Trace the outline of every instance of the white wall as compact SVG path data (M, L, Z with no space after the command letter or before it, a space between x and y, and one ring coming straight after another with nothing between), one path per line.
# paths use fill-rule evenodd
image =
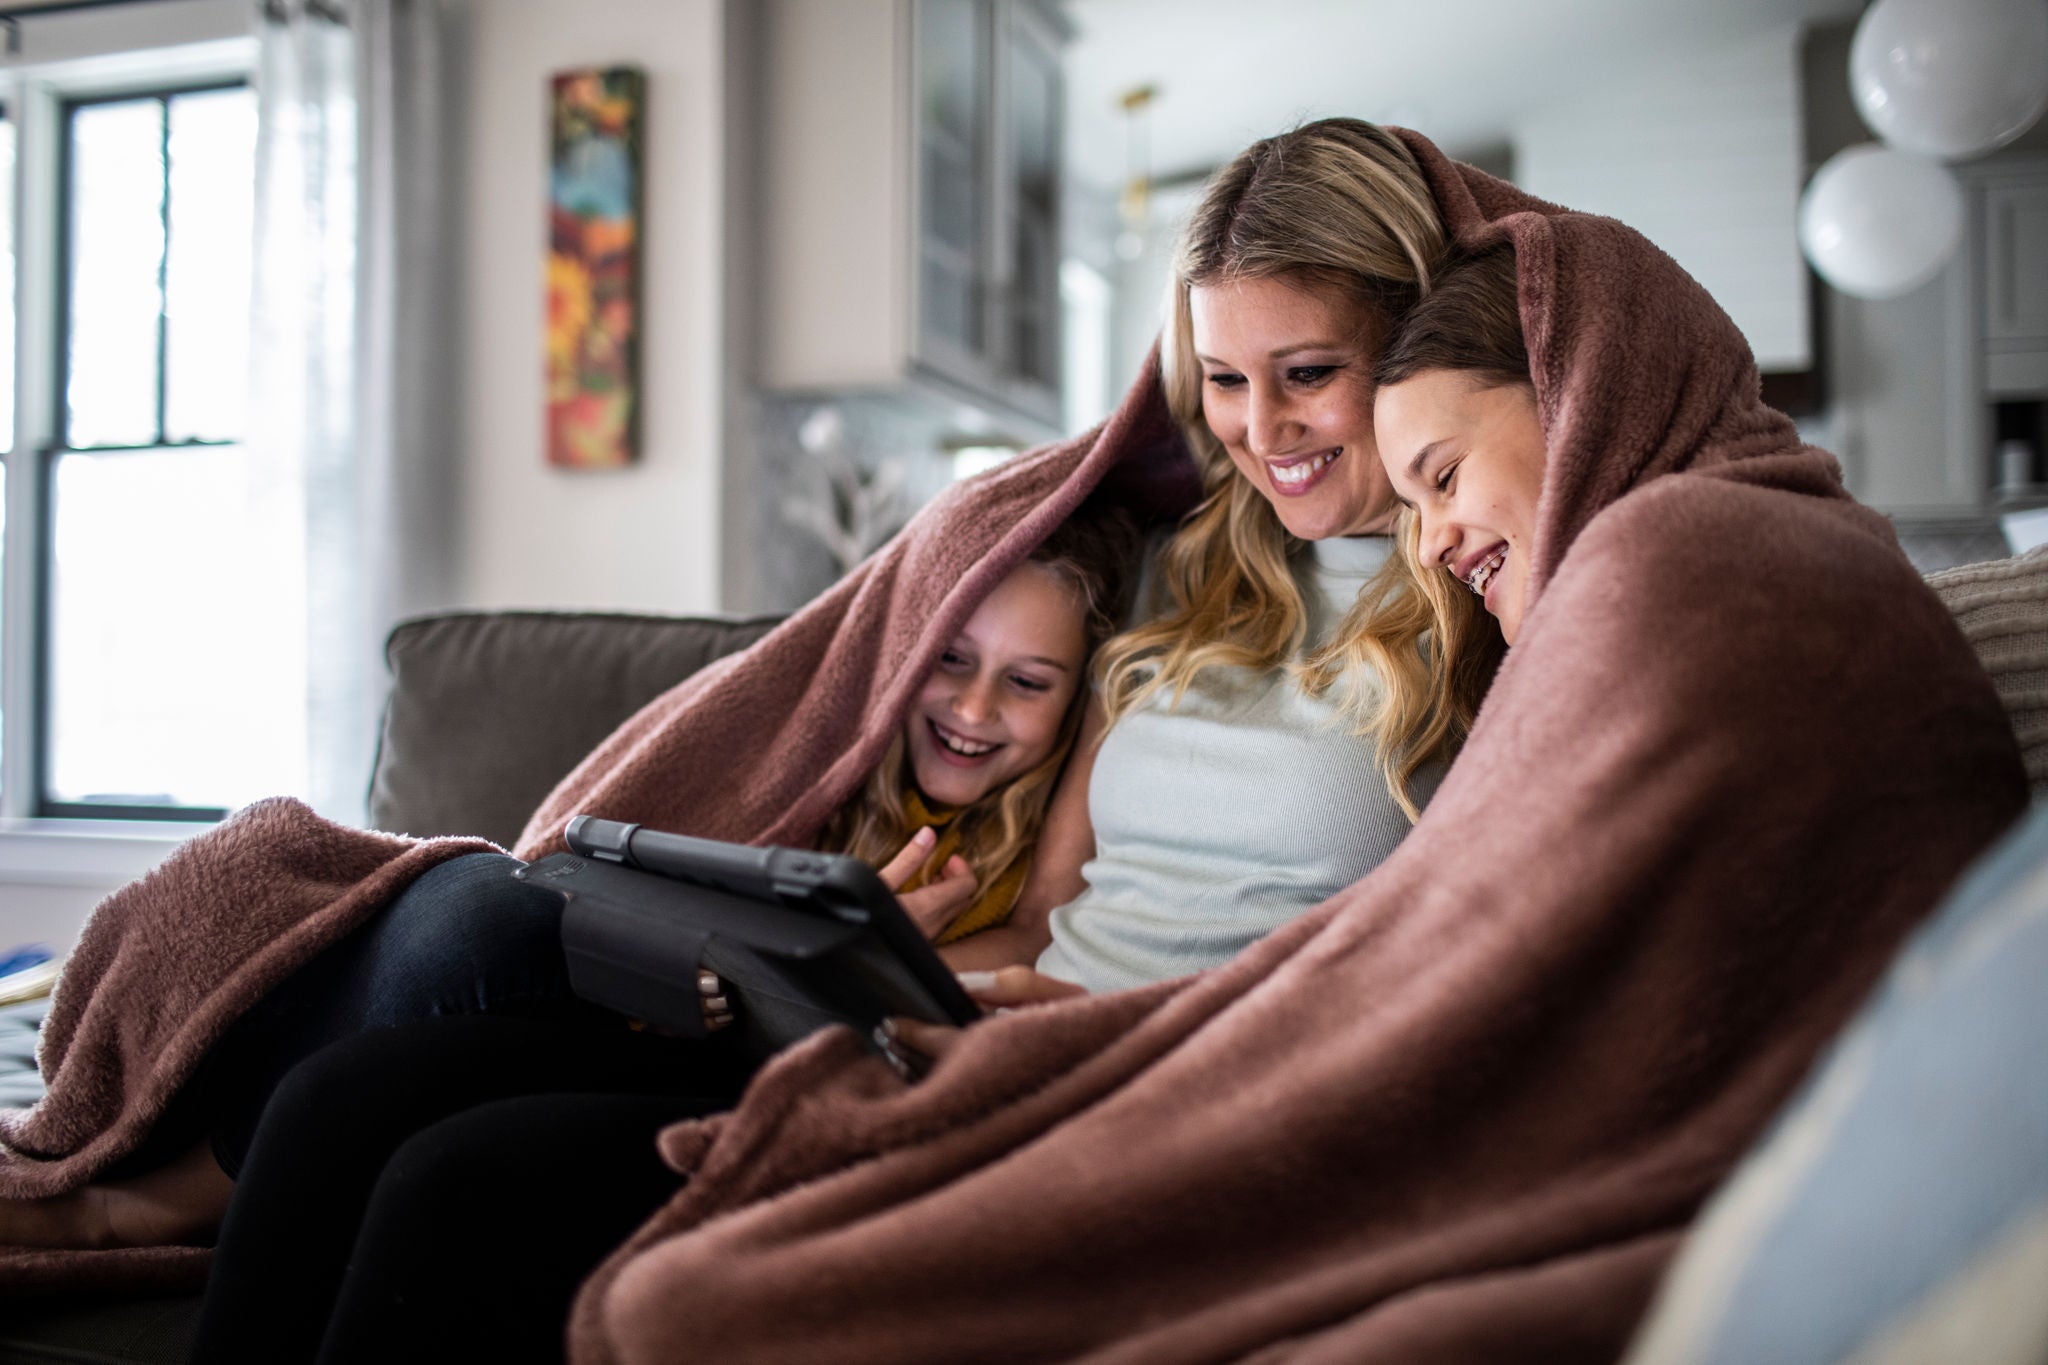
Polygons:
M719 0L477 0L468 12L470 83L466 128L462 496L464 549L460 597L469 605L592 607L684 613L717 608L723 423L723 32ZM647 72L643 211L642 452L639 464L620 471L560 472L544 463L543 272L546 245L548 78L561 69L635 63Z
M1572 73L1568 96L1519 120L1513 130L1516 181L1532 194L1577 209L1619 218L1661 246L1710 292L1741 328L1764 371L1804 371L1812 360L1807 278L1796 240L1796 212L1803 176L1797 33L1789 27L1737 43L1683 54L1619 75Z

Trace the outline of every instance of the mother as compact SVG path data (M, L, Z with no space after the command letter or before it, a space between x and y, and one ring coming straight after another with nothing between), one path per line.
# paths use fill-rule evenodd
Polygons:
M1859 1000L1905 932L2025 802L2011 730L1971 652L1878 517L1846 497L1836 464L1762 403L1749 350L1723 313L1676 265L1624 226L1533 201L1404 134L1450 236L1466 251L1510 241L1528 407L1511 459L1487 459L1478 418L1403 433L1401 487L1423 509L1431 554L1484 591L1515 639L1462 754L1408 840L1375 872L1222 968L1182 981L1009 1014L963 1032L926 1080L908 1089L840 1037L820 1036L776 1061L731 1115L664 1133L663 1151L691 1183L583 1289L571 1335L578 1361L889 1361L985 1359L1456 1361L1614 1359L1698 1205Z
M1389 561L1395 504L1373 442L1371 365L1392 318L1421 292L1446 244L1415 161L1390 132L1354 120L1330 119L1254 144L1215 177L1180 235L1161 353L1163 397L1202 467L1203 498L1154 560L1152 612L1134 629L1108 643L1098 664L1110 727L1098 751L1085 736L1053 807L1032 887L1008 930L963 947L955 965L986 966L1038 954L1042 973L1098 991L1146 984L1218 964L1374 868L1398 843L1464 735L1501 651L1497 632L1466 594ZM1013 974L1002 981L1003 1003L1059 993ZM1350 728L1370 743L1340 742Z

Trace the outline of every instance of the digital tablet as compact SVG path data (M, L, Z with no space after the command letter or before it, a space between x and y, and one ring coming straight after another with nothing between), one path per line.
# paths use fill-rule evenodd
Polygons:
M895 1062L877 1027L888 1017L902 1015L942 1024L965 1025L982 1013L872 868L851 856L775 847L754 847L651 830L635 824L576 816L565 830L570 852L538 860L515 875L565 896L562 939L572 987L579 996L667 1032L701 1037L705 1032L697 978L700 967L717 972L735 998L733 1034L743 1049L763 1056L831 1023L847 1023Z

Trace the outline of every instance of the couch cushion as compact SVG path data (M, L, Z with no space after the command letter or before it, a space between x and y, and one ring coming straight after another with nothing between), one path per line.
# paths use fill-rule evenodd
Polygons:
M2038 791L2048 784L2048 545L2018 556L1929 574L1927 581L1950 609L1992 678L2019 741L2029 781Z
M680 618L588 613L470 612L437 615L403 623L392 632L385 651L393 679L370 790L370 821L377 828L416 835L475 834L509 846L552 787L619 724L649 701L714 658L747 646L767 632L779 618Z

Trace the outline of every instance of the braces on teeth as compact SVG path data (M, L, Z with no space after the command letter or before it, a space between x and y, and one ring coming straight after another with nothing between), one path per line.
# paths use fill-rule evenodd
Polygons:
M1505 547L1502 551L1491 557L1477 568L1465 583L1474 594L1483 597L1488 584L1505 559Z

